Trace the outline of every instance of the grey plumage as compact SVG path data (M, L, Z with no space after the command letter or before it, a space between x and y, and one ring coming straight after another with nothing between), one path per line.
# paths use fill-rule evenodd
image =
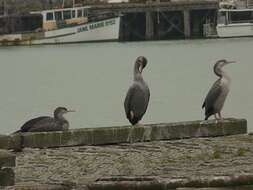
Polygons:
M144 69L147 64L147 60L145 57L141 56L136 59L136 61L134 65L134 79L133 83L130 87L125 98L124 104L125 112L127 118L132 125L134 125L140 121L145 113L147 109L149 101L150 95L149 87L143 79L142 74L143 69Z
M69 124L67 120L65 119L63 115L66 113L70 112L74 112L72 110L68 110L64 107L59 107L55 109L54 113L54 117L44 116L35 118L28 121L17 131L14 133L23 132L38 132L57 131L61 131L66 130L69 128Z
M224 59L216 62L213 69L214 69L214 72L219 78L213 85L209 91L206 97L202 106L202 108L205 108L205 120L206 120L212 115L214 115L217 120L216 114L218 114L220 119L222 119L221 112L222 109L227 96L229 92L230 84L231 81L229 77L222 69L222 67L230 63L234 63L234 61L228 61Z

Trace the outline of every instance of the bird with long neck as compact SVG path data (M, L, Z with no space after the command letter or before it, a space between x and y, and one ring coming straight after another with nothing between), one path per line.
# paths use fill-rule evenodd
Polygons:
M144 80L142 76L142 72L144 68L145 68L147 64L147 60L145 57L141 56L136 59L134 66L133 74L134 78L133 83L130 87L125 98L124 105L126 116L130 123L133 125L137 124L142 118L146 111L148 106L150 95L149 87L148 86Z
M225 65L236 62L234 61L228 61L224 59L217 61L213 68L214 72L219 78L213 85L209 91L206 97L202 106L202 108L205 108L205 120L207 120L211 115L215 115L214 116L217 121L219 116L220 121L222 119L221 111L222 109L225 101L230 89L230 85L231 81L230 77L222 69ZM218 113L218 117L217 116Z

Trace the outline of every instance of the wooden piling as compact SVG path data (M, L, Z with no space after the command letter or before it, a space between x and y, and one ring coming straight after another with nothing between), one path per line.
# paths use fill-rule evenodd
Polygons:
M190 11L186 9L186 10L183 11L184 19L184 32L185 38L190 38L191 36L191 27L190 22L191 20L190 15Z
M145 38L147 40L152 40L154 37L154 26L153 13L151 11L147 11L146 14L146 31L145 35L146 33Z

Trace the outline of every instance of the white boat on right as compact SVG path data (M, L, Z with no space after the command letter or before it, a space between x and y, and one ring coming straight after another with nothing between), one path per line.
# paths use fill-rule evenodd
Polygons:
M216 28L218 37L238 37L249 36L253 36L253 9L220 9L218 13L218 22Z

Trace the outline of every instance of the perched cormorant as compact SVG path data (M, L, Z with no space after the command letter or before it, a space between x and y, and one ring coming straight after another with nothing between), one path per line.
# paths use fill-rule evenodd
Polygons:
M145 57L141 56L136 59L136 61L134 65L134 78L133 83L130 87L125 98L124 104L125 112L127 118L132 125L134 125L140 121L145 113L147 109L149 101L150 95L149 87L143 79L142 74L143 69L144 69L147 64L147 60Z
M223 107L224 103L229 92L230 83L231 81L229 77L222 69L222 67L230 63L234 63L236 61L228 61L224 59L217 61L213 68L214 72L219 78L213 85L211 89L209 91L206 97L202 106L202 108L205 108L205 120L206 120L212 115L214 115L215 119L218 119L216 115L217 113L218 115L220 120L222 120L221 111Z
M38 132L57 131L61 131L68 130L69 126L69 124L67 120L63 117L64 114L70 112L75 112L72 110L68 110L64 107L59 107L55 109L54 113L54 117L44 116L39 117L32 119L28 121L17 131L14 133L25 132Z

